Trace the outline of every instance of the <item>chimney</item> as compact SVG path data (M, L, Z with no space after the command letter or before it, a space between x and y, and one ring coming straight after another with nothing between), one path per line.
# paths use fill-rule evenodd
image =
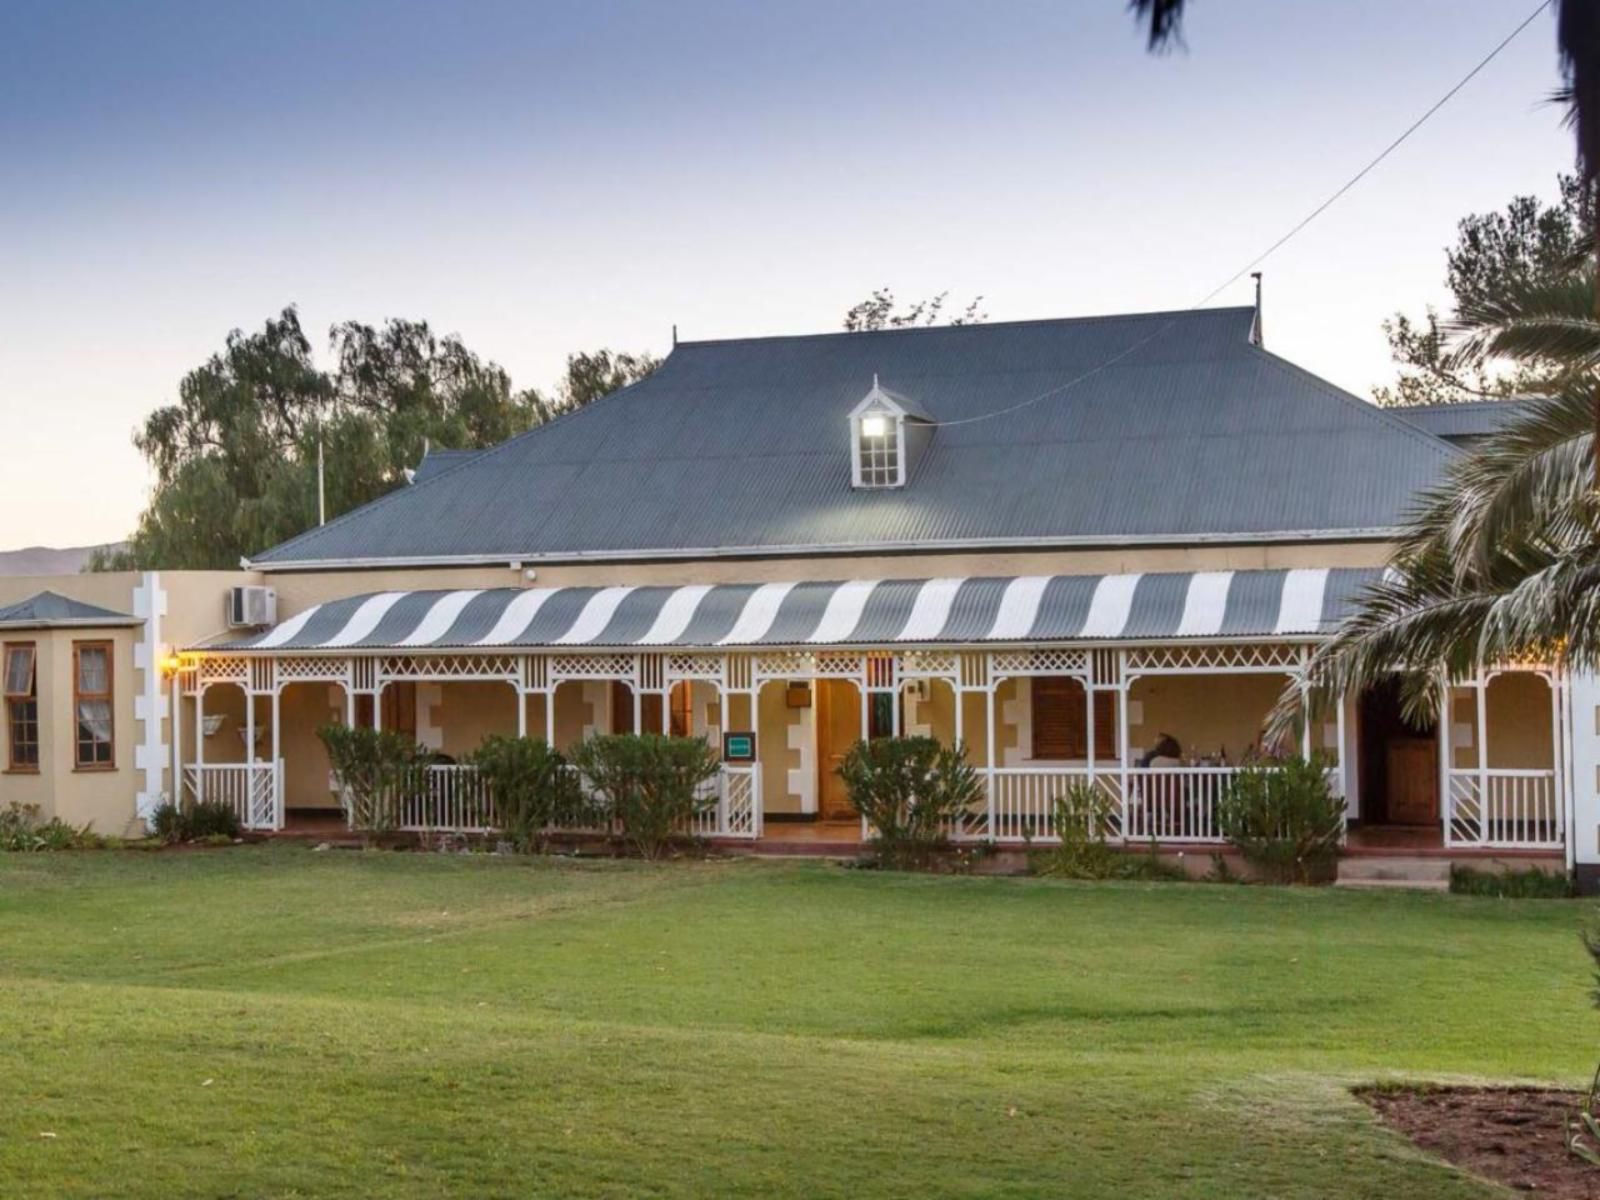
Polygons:
M1255 285L1255 312L1249 336L1250 343L1258 347L1264 348L1262 304L1262 272L1257 271L1250 273Z

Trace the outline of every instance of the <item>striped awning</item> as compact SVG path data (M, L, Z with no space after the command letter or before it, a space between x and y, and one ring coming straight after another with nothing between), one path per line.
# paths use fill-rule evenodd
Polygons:
M352 596L311 607L261 635L208 650L309 651L406 649L612 647L704 647L1002 643L1315 636L1330 631L1349 610L1361 587L1381 574L1377 569L1298 569L1177 573L665 586L630 586L389 592Z

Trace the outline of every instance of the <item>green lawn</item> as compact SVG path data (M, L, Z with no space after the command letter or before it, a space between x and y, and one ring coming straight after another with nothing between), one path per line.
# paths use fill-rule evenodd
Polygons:
M191 854L0 855L0 1197L573 1196L1469 1197L1496 1191L1426 1160L1376 1125L1347 1084L1398 1075L1580 1081L1600 1047L1578 932L1588 904L1213 886L1099 885L850 872L829 865L576 863L306 850L278 846Z

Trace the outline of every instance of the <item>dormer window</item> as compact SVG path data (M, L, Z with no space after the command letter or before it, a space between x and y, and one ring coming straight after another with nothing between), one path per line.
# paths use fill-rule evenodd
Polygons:
M850 414L853 486L860 489L899 488L906 483L908 468L907 420L918 425L926 423L926 419L908 409L907 405L883 389L874 376L872 389Z

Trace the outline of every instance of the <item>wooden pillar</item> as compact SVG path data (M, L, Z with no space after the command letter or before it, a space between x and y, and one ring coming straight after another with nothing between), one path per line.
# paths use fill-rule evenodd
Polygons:
M524 739L527 735L527 714L526 710L527 694L519 681L512 681L512 686L516 697L517 709L517 736Z

